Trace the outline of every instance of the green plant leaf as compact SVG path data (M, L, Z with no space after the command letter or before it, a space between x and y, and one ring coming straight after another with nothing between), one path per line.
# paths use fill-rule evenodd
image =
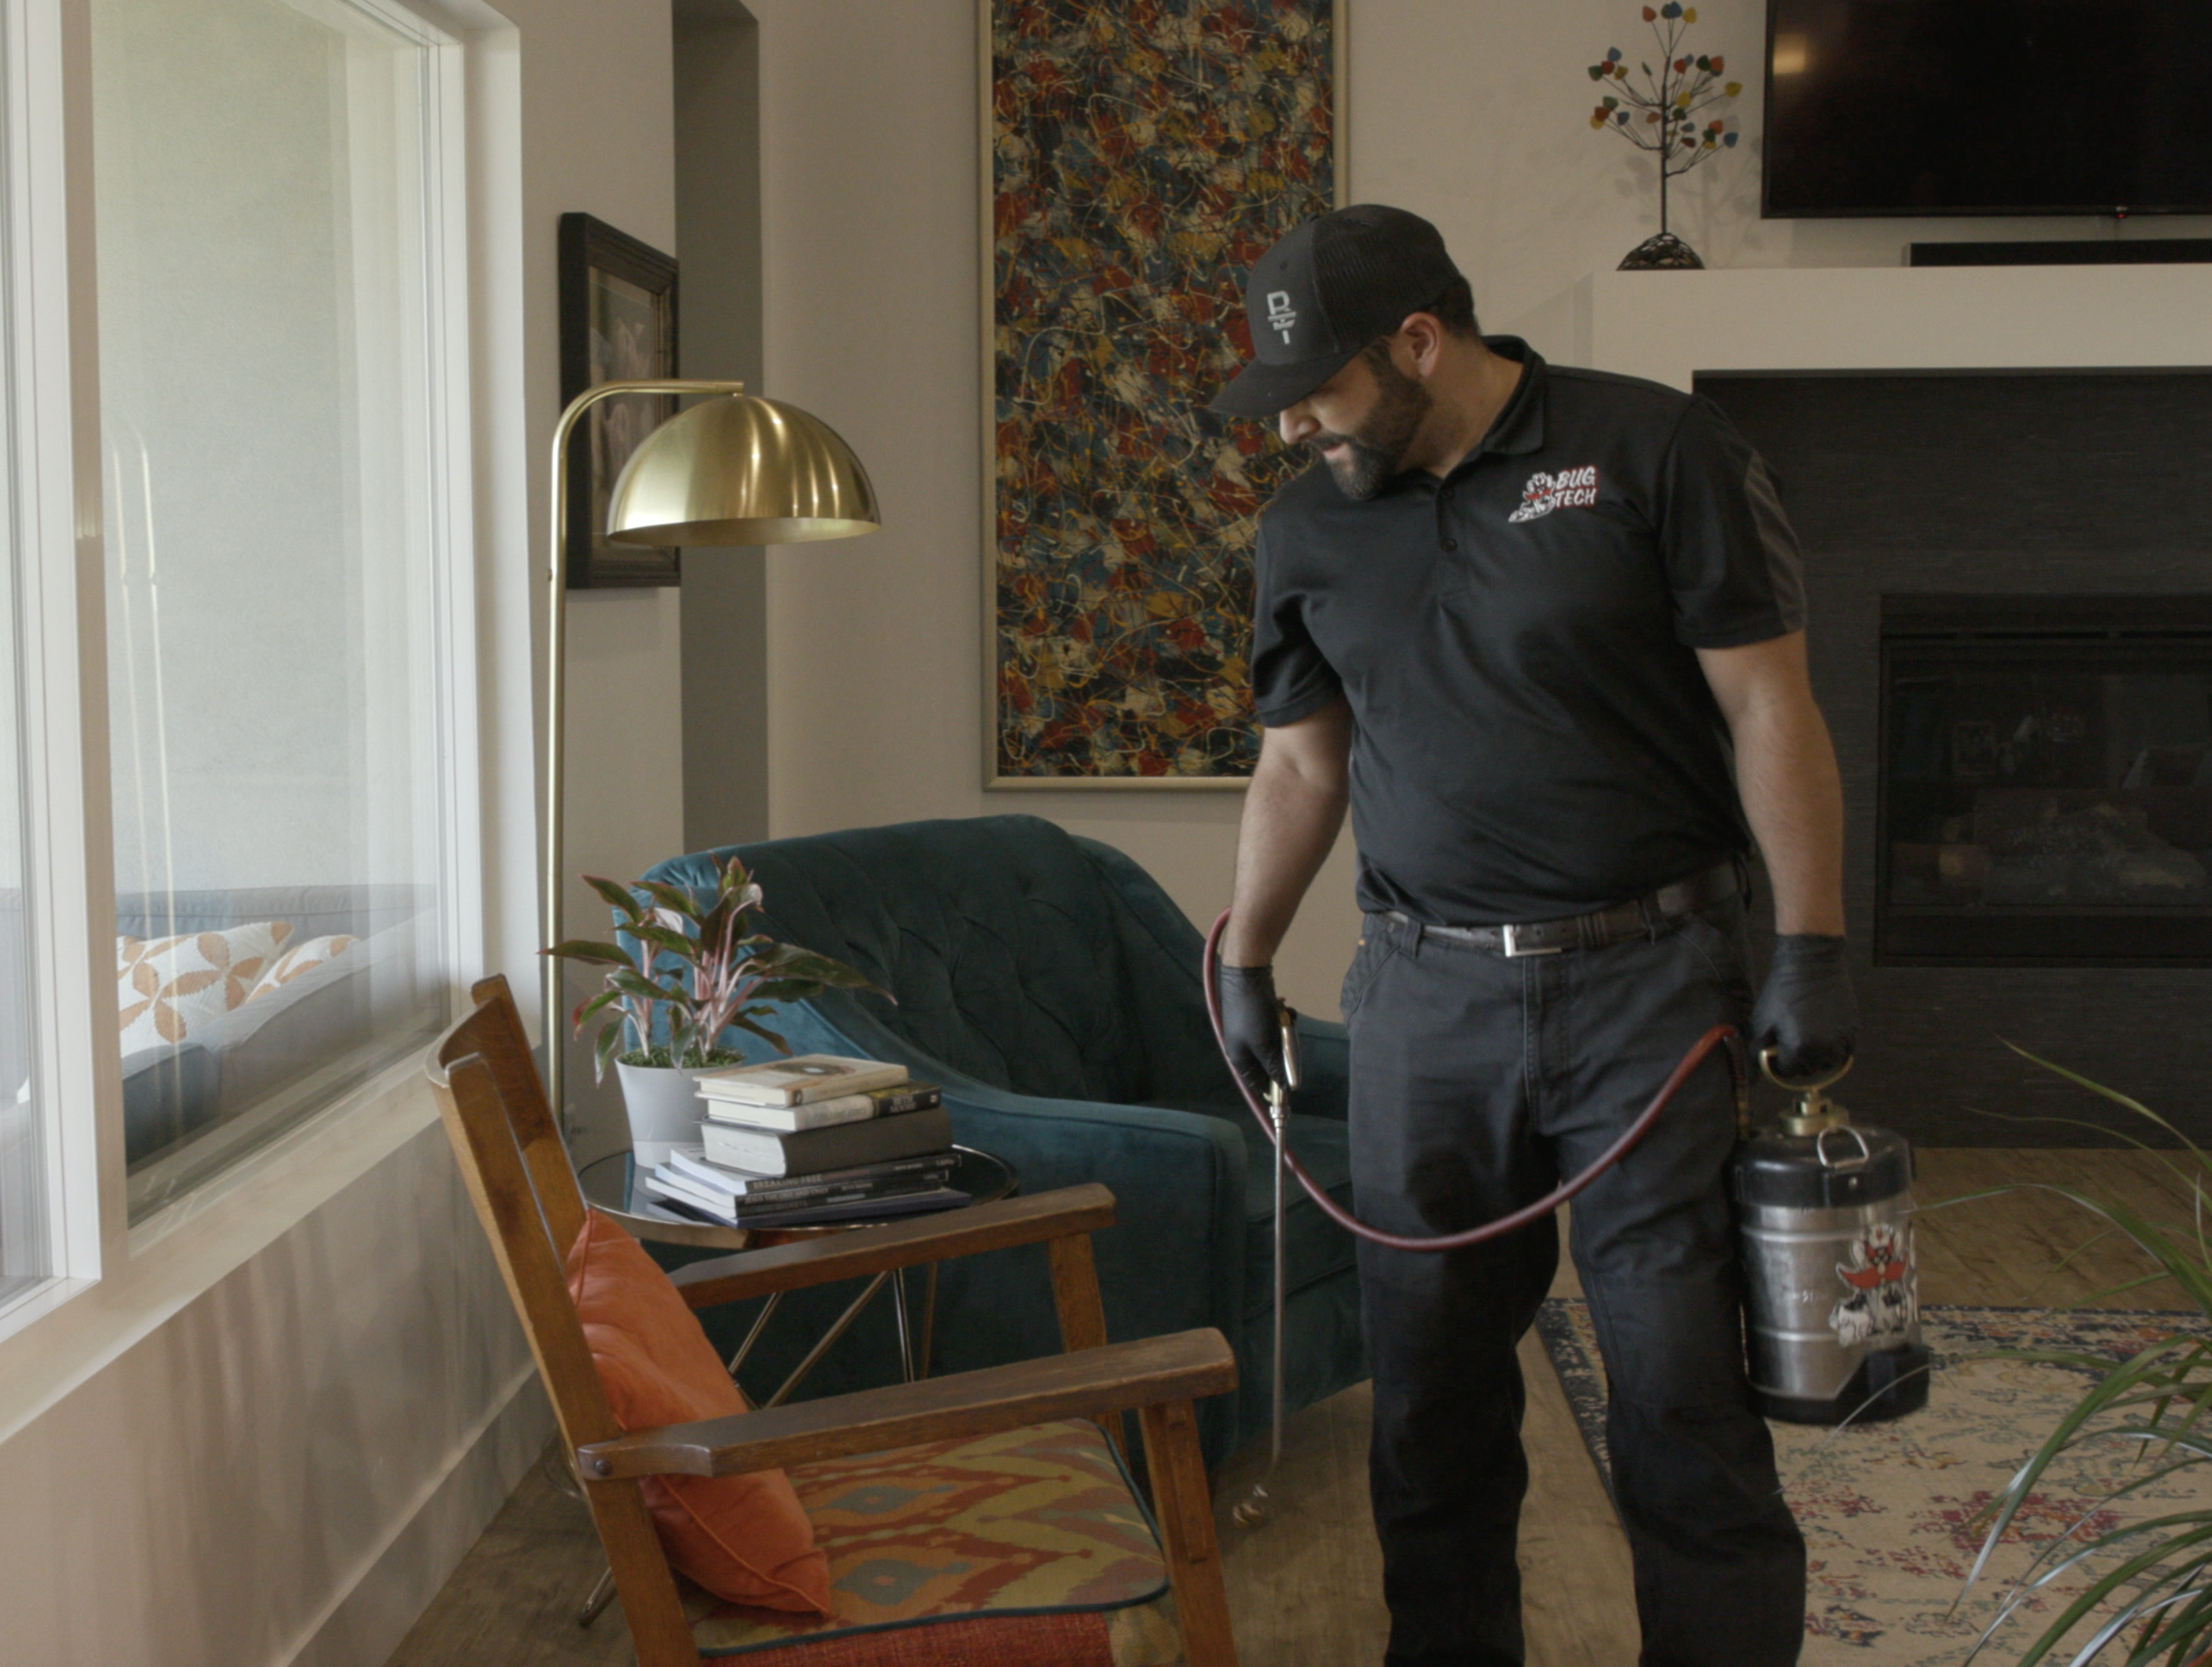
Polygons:
M572 1034L580 1034L591 1018L621 999L619 993L611 989L603 990L577 1005L572 1014Z
M669 989L632 970L618 970L607 975L609 986L623 994L651 1002L676 1004L688 1001L688 997Z
M686 921L696 922L700 911L690 893L685 890L659 882L640 880L635 888L645 892L656 907L665 910Z
M659 951L674 955L689 963L695 958L698 946L696 941L683 932L664 926L645 922L641 922L630 928L632 936Z
M639 911L639 907L632 892L617 883L602 877L584 874L581 879L620 916L626 918L634 918Z
M790 1044L781 1035L762 1025L741 1013L732 1020L732 1026L769 1041L783 1054L788 1056L792 1051Z
M611 1023L601 1030L594 1045L594 1061L595 1081L604 1081L607 1068L620 1044L623 1026L619 1023Z

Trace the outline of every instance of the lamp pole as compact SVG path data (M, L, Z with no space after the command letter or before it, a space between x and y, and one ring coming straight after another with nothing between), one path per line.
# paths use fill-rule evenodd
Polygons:
M565 625L568 533L569 441L578 422L589 409L604 399L623 394L743 394L745 385L736 380L628 380L599 383L577 396L562 412L553 439L550 566L548 585L546 707L544 804L543 933L546 946L562 941L563 870L562 807L565 710ZM562 1015L562 962L544 955L542 972L543 1027L548 1100L565 1135L568 1132Z

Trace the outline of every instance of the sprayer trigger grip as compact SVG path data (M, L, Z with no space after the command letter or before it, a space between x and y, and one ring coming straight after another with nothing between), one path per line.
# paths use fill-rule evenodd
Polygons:
M1277 1013L1279 1031L1283 1077L1282 1086L1285 1091L1296 1091L1302 1084L1302 1072L1298 1052L1296 1012L1285 1002L1279 1001Z

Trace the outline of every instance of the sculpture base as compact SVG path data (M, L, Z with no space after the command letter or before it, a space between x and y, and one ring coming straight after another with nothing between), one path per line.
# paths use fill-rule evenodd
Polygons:
M1704 270L1704 263L1691 246L1671 233L1661 232L1640 244L1622 260L1618 271L1671 270Z

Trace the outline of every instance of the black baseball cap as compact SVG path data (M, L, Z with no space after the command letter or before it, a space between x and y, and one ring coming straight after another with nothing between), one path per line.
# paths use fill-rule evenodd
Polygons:
M1209 404L1210 410L1227 415L1268 418L1305 397L1375 339L1395 332L1407 315L1433 304L1459 275L1435 226L1409 211L1377 204L1358 204L1324 214L1296 227L1255 264L1246 285L1246 304L1255 356Z

